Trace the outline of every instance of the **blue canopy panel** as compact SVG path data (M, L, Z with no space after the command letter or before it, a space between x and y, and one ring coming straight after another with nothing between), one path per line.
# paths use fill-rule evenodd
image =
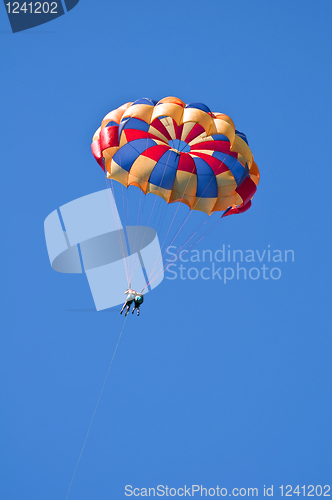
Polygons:
M235 132L237 136L238 136L245 141L248 146L249 146L249 144L247 138L245 134L235 129Z
M227 136L220 134L215 134L210 136L212 137L210 138L213 138L213 140L218 141L230 142Z
M153 106L154 106L158 103L156 102L158 101L147 98L141 98L132 103L132 107L133 105L142 104Z
M197 188L196 197L207 198L218 198L218 188L217 181L215 175L213 171L206 161L202 159L197 157L193 157L195 164L197 172Z
M189 103L184 107L187 108L193 108L201 110L207 113L211 113L211 111L205 104L197 102L192 102L194 103Z
M118 135L120 143L120 140L121 134L124 129L129 129L140 130L146 132L148 132L149 128L149 124L142 120L137 118L127 117L129 118L125 118L120 122Z
M180 155L170 150L163 154L153 169L150 175L149 180L150 183L165 189L172 190L176 174L179 161Z
M119 124L114 121L109 121L111 122L108 122L106 126L105 125L105 129L107 127L113 126L117 126L117 128Z
M113 160L125 170L129 172L131 167L133 163L144 151L153 146L158 145L155 141L151 139L138 139L129 142L120 148L114 155Z
M244 178L248 175L249 171L247 168L248 173L246 173L246 170L240 162L235 158L226 154L221 152L215 151L212 156L216 157L217 158L221 161L228 167L232 174L238 186L243 182Z

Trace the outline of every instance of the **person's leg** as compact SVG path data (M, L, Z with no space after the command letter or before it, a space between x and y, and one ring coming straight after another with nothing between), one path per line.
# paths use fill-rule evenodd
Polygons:
M136 305L134 305L134 307L132 311L132 314L134 314L136 307Z
M137 316L141 315L140 314L139 310L139 306L137 306Z
M127 303L127 309L125 315L126 316L127 316L130 310L131 306L131 304L134 302L132 301L131 301Z
M123 311L127 303L128 302L125 302L120 312L121 315Z

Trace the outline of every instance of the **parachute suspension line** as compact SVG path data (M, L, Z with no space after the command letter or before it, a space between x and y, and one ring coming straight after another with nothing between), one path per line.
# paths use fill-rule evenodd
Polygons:
M168 204L163 198L159 197L157 198L155 194L156 198L157 209L154 212L153 220L151 222L151 226L155 231L157 235L158 235L161 228L161 224L165 217L167 211L166 209ZM144 275L147 283L149 280L149 276L147 275L147 271L150 267L151 260L154 258L152 254L148 259L148 260L145 264L145 271ZM142 247L137 250L141 250L144 246L144 242L142 239L141 246ZM155 224L156 219L160 220ZM144 199L145 203L146 196L145 194ZM143 290L147 287L145 286ZM144 206L143 209L144 211ZM143 213L142 216L143 218Z
M159 219L163 208L167 203L165 200L160 197L159 198L158 203L159 205L156 210L153 217L152 221L151 222L153 228L156 222L159 215Z
M154 209L156 202L157 197L155 197L151 212L149 218L142 242L143 245L144 243L147 231ZM136 251L137 255L135 260L134 267L132 273L132 277L134 273L139 259L138 254ZM161 181L162 182L167 166L167 161L165 167Z
M170 160L170 155L169 153L167 160L165 164L165 166L160 182L159 188L160 188L163 181L166 170L168 166L169 158ZM154 213L154 210L156 203L158 195L156 195L151 212L149 218L147 225L148 226L149 226L151 218Z
M182 244L174 255L177 256L195 235L200 231L201 227L205 225L207 223L207 219L203 222L201 221L197 226L198 229L194 232L192 236L183 244ZM181 257L181 254L177 259L173 260L168 264L165 264L161 270L151 279L149 280L148 287L152 283L163 273ZM162 257L160 263L166 253L166 251ZM174 238L172 242L170 244L176 239ZM191 248L192 244L188 249ZM152 272L151 275L153 274Z
M188 214L178 230L166 249L165 250L161 257L157 257L157 259L154 264L150 274L149 277L149 284L152 282L151 277L159 265L159 264L163 262L163 259L166 254L169 247L174 241L187 221L191 214L191 210ZM161 247L161 251L163 250L166 240L172 225L174 221L175 215L174 216L170 226L168 229L166 236ZM180 205L176 208L178 209ZM177 210L175 214L176 216ZM160 272L158 272L159 276Z
M128 226L130 222L130 210L129 197L128 188L123 188L125 189L127 204L127 216ZM128 236L127 230L125 229L127 237L128 246L128 250L130 254L132 254L131 253ZM131 283L130 285L131 288ZM131 282L131 278L130 281Z
M129 246L127 227L129 224L129 216L128 195L128 188L125 188L123 184L121 184L122 205L123 207L123 226L125 242L125 246L127 247L128 255L132 254L131 253ZM128 285L130 289L131 284L130 267L130 262L127 263L128 268L128 272L129 280Z
M188 247L187 251L188 251L193 247L195 246L213 231L214 231L217 226L223 221L223 217L219 218L218 218L217 222L211 227L206 230L201 237L201 238L196 241L195 241ZM180 254L179 256L176 260L171 261L169 265L165 266L165 269L163 269L149 282L147 286L149 285L158 278L160 274L166 271L169 267L177 262L181 256ZM182 245L174 255L178 255L181 251L194 236L199 232L201 228L200 228ZM205 225L207 221L208 220L206 220L203 225ZM201 222L200 225L202 225Z
M144 243L148 227L149 227L150 220L154 209L155 203L156 205L156 200L157 196L156 195L153 205L149 218L146 229L145 230L143 239L141 244L144 245ZM135 260L134 266L133 267L132 276L133 276L136 269L137 263L139 260L138 252L134 252L137 254Z
M169 247L173 242L188 219L191 213L191 211L188 212L190 213L186 217L180 228L171 242L168 246L164 253L161 257L161 259L157 257L157 258L154 265L148 278L149 282L151 277L155 271L155 269L159 266L160 262L163 262L163 259ZM191 175L188 179L187 183L184 190L182 198L180 199L174 215L167 232L163 242L161 246L161 253L165 244L169 233L173 224L178 211L179 210L181 201L182 201L188 187L189 183L192 178L193 173L191 173Z
M129 189L122 184L121 185L122 198L123 206L123 218L124 222L123 224L125 241L125 245L128 251L128 255L132 256L132 252L130 244L128 235L127 226L131 225L131 217L128 199L129 199L128 190ZM131 264L132 258L127 261L129 280L129 287L131 287L131 281L132 281L130 268L131 270Z
M130 282L132 282L137 263L138 260L139 262L139 257L138 253L140 249L141 248L137 248L138 234L138 228L141 224L140 225L141 215L142 196L143 192L139 187L140 191L139 204L137 211L137 217L132 216L132 220L130 220L130 225L132 226L134 224L136 228L135 233L134 241L131 245L130 250L132 256L130 270L129 274L130 278ZM129 204L129 195L127 192L127 198ZM129 239L128 242L129 244Z
M111 204L113 213L113 217L116 224L117 225L120 247L122 255L122 262L123 260L128 287L130 287L129 273L128 270L126 258L126 255L122 238L121 229L121 223L119 219L118 214L114 208L113 204L114 202L115 205L115 197L113 184L112 180L109 182L106 176L106 183L108 187L108 192L110 193L110 186L112 191L113 197L113 203L112 200L110 194L109 194Z
M122 194L123 208L125 223L123 227L123 232L125 241L125 245L127 248L127 255L131 254L126 226L127 222L129 218L129 211L128 184L127 180L126 192L127 200L126 207L125 209L124 194L122 188ZM129 269L130 265L130 262L126 260L126 256L124 248L124 244L121 237L121 233L119 230L120 239L120 243L122 252L125 271L127 280L128 288L130 288L132 279L131 274ZM113 197L115 201L115 198L113 184L111 178L111 182ZM121 162L120 158L120 165L122 168ZM127 214L126 212L126 208L127 208ZM121 230L121 227L118 228ZM107 180L107 174L106 177Z
M174 255L175 256L179 255L180 256L179 257L164 266L163 269L158 272L156 276L155 275L148 284L149 286L152 283L163 273L172 265L173 265L178 261L181 256L181 252L183 249L196 234L200 231L201 227L205 225L207 222L207 220L205 220L202 225L201 221L199 225L202 226L180 247ZM187 251L194 246L206 236L206 235L196 241L190 245L187 249ZM212 228L210 232L214 229Z
M198 244L201 241L213 231L214 231L217 226L222 222L223 218L221 217L222 218L218 218L217 222L211 227L206 229L205 233L196 241L195 241L188 247L187 251ZM202 221L196 226L195 231L191 237L180 247L174 255L178 255L187 244L201 229L207 222L207 220L206 219L202 225ZM178 258L174 260L168 265L164 266L164 268L160 271L157 274L153 279L151 279L147 285L148 286L152 283L159 277L161 273L165 272L168 268L176 262L178 261L178 260L181 256L178 257Z
M113 185L112 180L112 178L109 183L109 181L106 173L105 177L108 193L109 196L112 209L114 221L117 227L118 231L120 247L122 255L122 260L123 260L126 277L128 286L128 289L130 286L129 273L127 267L126 256L122 239L121 231L121 227L119 217L115 207L114 208L115 202L115 198ZM111 189L113 197L113 201L110 195L110 189Z
M147 230L149 226L151 218L154 212L154 210L156 203L158 195L156 195L154 201L150 215L148 220L146 229L142 241L142 245L144 245L145 237L146 239ZM170 154L169 154L167 159L160 183L160 185L162 184L163 180L168 164L170 156ZM137 265L138 260L139 262L138 252L136 252L137 254L137 256L135 260L135 263L132 275L132 277L134 273Z
M133 260L132 265L132 269L130 273L130 281L132 282L136 267L139 260L139 255L138 253L141 249L142 248L136 249L137 238L138 234L138 226L140 226L142 221L144 208L145 204L143 203L143 208L141 212L141 204L143 190L139 187L140 191L140 195L139 204L137 212L137 216L136 229L133 249L131 253L136 254L136 256ZM129 201L128 188L127 190L127 195L128 213L129 211ZM146 150L148 147L148 143L149 139L150 138L146 137ZM144 243L145 235L143 241L140 245L144 244ZM145 198L144 196L144 201L145 202Z
M146 196L142 190L141 191L143 201L142 205L139 210L140 211L139 218L139 224L140 226L143 225L143 220L145 208L146 200Z
M151 277L155 271L159 264L163 262L163 259L169 247L175 240L187 221L197 205L202 198L205 192L208 188L212 180L212 177L209 182L202 193L202 194L198 199L192 209L190 209L189 213L182 224L174 237L168 246L164 253L158 261L158 258L150 274L149 279L149 283L150 283L155 280L150 280ZM186 187L183 194L184 196L191 177L188 180ZM167 233L164 241L162 247L162 249L164 245L169 232L169 230ZM163 270L159 272L158 271L157 276L159 276ZM174 215L171 225L172 225L175 217ZM180 205L178 205L177 210L178 210ZM182 198L180 201L184 198L182 196Z
M171 264L173 264L179 259L176 259L176 261L171 261L173 262L169 265L163 266L162 270L159 271L156 276L152 279L151 278L151 277L160 263L163 262L163 259L167 251L167 249L159 260L154 266L150 274L149 279L147 286L151 284L156 279L166 270L170 267ZM212 177L209 182L191 210L180 228L171 242L168 247L173 243L181 230L187 221L197 205L202 198L205 192L212 180ZM182 247L177 251L175 255L177 255L192 238L199 231L196 231ZM204 226L207 221L207 220L203 223ZM188 248L190 248L194 245L192 245ZM201 239L198 241L201 241L202 237ZM163 246L165 242L166 241L164 241Z
M136 265L139 260L138 251L142 250L142 245L144 245L144 241L142 241L139 247L140 248L136 248L138 232L138 226L142 226L143 222L144 211L145 205L146 196L143 191L139 188L140 190L140 198L138 211L136 231L135 238L135 244L134 248L136 255L136 259L134 260L134 264L132 274L132 279L136 268ZM141 203L142 198L143 199L143 203Z
M140 214L142 200L142 196L143 192L140 188L140 193L139 204L137 214L136 229L135 234L134 245L132 251L132 253L137 253L136 251L136 247L138 232L138 227L140 224L140 218L141 212ZM138 259L138 254L137 254L130 277L131 281L132 281L134 273L136 267L136 263Z
M202 237L191 245L189 248L197 244L201 241L213 231L223 220L223 219L221 216L217 221L212 227L213 228L208 228L205 233L203 233Z
M160 234L163 227L163 225L167 212L168 203L163 199L160 199L160 206L161 208L158 215L159 215L158 219L155 226L153 226L158 236ZM148 267L150 270L150 265L153 261L153 255L149 256ZM160 249L162 253L163 244Z
M67 500L74 480L81 458L88 438L95 416L102 396L109 374L112 365L118 348L127 319L127 316L124 322L113 353L106 375L94 410L87 433L84 440L83 444L72 478L66 495L65 500Z
M196 201L193 206L190 210L189 214L186 218L173 239L168 246L158 263L156 263L150 274L150 278L152 274L153 274L155 270L163 260L164 257L169 247L175 240L178 235L183 228L185 224L189 218L191 214L195 209L195 208L202 198L205 192L208 188L213 179L212 176L211 178L201 195ZM179 202L182 202L186 193L187 188L192 177L193 173L192 173L188 180L181 199L180 198ZM189 239L185 244L180 247L180 252L188 242L192 238L189 238ZM161 247L161 251L162 250L166 240L168 233L167 234L163 243ZM202 223L199 223L197 227L199 227L199 231L201 229ZM193 236L199 232L197 231L195 232ZM172 222L171 225L172 225L175 217L174 217ZM203 224L203 226L206 222L206 220ZM181 205L178 205L178 209L179 207ZM159 275L161 273L158 273L158 277Z
M188 187L190 181L191 181L193 174L192 172L189 178L186 185L184 190L182 198L180 199L175 213L168 230L163 243L162 245L162 249L166 241L166 239L172 226L178 211L180 207L180 204L184 198L184 196ZM190 214L190 211L189 214L186 218L184 222L187 220ZM183 227L183 226L184 225L180 226Z
M161 198L157 201L157 205L156 210L153 215L151 222L151 223L152 228L156 220L156 218L159 212L161 202Z
M124 186L121 184L122 203L123 207L123 213L124 225L127 225L127 219L128 221L125 207L124 192Z
M162 213L161 212L159 222L158 229L159 231L162 227L166 216L167 210L167 203L165 202L164 201Z

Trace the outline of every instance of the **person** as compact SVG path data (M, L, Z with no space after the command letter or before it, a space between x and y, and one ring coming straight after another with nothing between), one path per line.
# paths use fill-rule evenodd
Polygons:
M126 316L127 316L130 310L130 308L135 299L135 297L137 293L136 291L130 288L123 293L128 296L127 297L125 302L120 312L121 315L126 306L127 308L125 315Z
M133 315L136 309L137 311L137 316L139 316L140 315L139 308L140 307L144 300L144 298L142 293L137 293L136 291L134 301L134 307L132 311L132 313Z

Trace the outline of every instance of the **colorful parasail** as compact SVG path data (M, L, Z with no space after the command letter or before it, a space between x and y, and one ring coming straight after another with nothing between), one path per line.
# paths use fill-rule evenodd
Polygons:
M259 180L259 170L254 160L245 135L236 129L232 120L225 114L210 111L208 107L201 103L186 104L176 97L166 97L158 102L145 98L125 104L107 114L93 137L92 151L97 161L109 178L119 182L125 186L134 185L138 187L146 194L150 192L162 197L167 203L178 202L186 203L191 209L204 212L209 215L217 211L222 211L224 215L245 212L251 205L251 201L256 191Z

